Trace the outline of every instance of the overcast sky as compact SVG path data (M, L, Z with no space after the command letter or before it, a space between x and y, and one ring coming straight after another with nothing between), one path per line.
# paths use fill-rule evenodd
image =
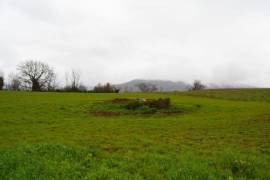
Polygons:
M32 59L44 61L54 67L60 77L73 68L81 72L84 84L93 85L99 82L121 83L133 79L159 79L192 82L195 78L207 83L236 83L267 87L270 87L270 0L98 0L94 1L78 0L0 0L0 70L6 74L16 70L16 65L23 60Z

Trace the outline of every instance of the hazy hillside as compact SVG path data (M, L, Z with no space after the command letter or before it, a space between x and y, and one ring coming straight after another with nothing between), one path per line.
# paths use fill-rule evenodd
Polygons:
M222 83L223 84L214 83L210 83L208 84L207 85L207 89L232 89L247 88L257 88L257 87L244 84L232 84L234 83L230 84L226 84Z
M128 82L116 85L115 86L120 89L121 92L138 92L140 91L138 87L135 85L142 83L148 83L156 85L157 89L162 92L180 91L184 91L188 90L191 86L191 84L184 82L180 81L176 82L167 80L150 80L137 79L129 81ZM208 90L209 89L225 89L244 88L254 88L256 87L247 85L239 84L224 84L208 83L210 84L206 84Z
M183 91L187 90L190 86L189 84L182 82L176 82L165 80L145 80L137 79L128 82L117 85L115 86L120 89L121 92L138 92L140 91L136 85L142 83L149 83L154 85L157 87L158 91L170 92L171 91Z

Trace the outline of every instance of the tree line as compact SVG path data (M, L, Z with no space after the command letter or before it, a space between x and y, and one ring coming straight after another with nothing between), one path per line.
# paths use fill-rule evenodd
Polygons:
M115 92L119 92L119 90L114 87L109 83L104 85L98 84L94 89L89 91L81 82L80 73L74 70L66 74L66 85L60 88L57 82L57 77L55 72L53 68L47 64L39 61L27 60L17 65L17 73L9 73L6 82L2 74L0 77L0 90L6 89L7 90L19 91L23 90L28 91L46 91L69 92L108 92L106 93Z
M66 74L66 85L60 88L56 80L57 76L53 68L47 64L39 61L27 60L17 65L17 72L9 74L7 80L5 80L3 75L0 74L0 90L6 89L7 90L19 91L23 90L28 91L45 91L68 92L84 92L107 93L117 93L121 90L113 86L109 82L103 85L99 84L92 89L94 90L88 90L81 82L80 77L80 73L74 70ZM159 89L153 84L149 83L141 83L136 85L141 92L154 92ZM199 81L194 81L194 83L190 90L200 90L205 88L206 86Z

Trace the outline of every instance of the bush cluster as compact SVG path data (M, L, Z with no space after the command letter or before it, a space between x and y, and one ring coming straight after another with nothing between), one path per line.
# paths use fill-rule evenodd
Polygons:
M119 93L119 89L116 88L109 83L108 83L104 85L99 84L96 86L95 86L93 90L86 90L88 89L84 86L82 85L78 86L80 87L74 88L70 86L66 86L65 88L60 89L56 89L56 92L77 92L94 93Z
M130 102L126 105L126 108L130 110L134 110L144 107L142 106L146 106L150 108L161 109L165 109L169 108L171 104L170 99L170 98L160 98L156 100L154 99L150 99L143 101L138 99Z
M198 108L199 107L193 106L188 106L190 105L185 106L181 105L182 106L171 104L170 98L148 99L141 98L137 99L120 98L116 98L116 99L100 101L91 104L89 108L91 112L97 116L105 116L126 115L141 115L162 114L174 114L179 113L190 112Z
M170 99L171 98L163 98L165 99L160 98L156 100L153 99L149 100L147 100L144 104L152 108L163 109L169 108L171 104Z
M99 84L96 86L94 88L93 92L98 93L118 93L119 91L120 90L116 88L109 83L108 83L104 85Z

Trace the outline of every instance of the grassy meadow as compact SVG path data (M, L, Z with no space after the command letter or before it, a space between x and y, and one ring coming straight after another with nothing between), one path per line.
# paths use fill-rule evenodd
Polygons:
M256 89L244 90L208 90L195 92L175 93L134 93L112 94L76 93L43 93L21 92L0 92L0 179L136 179L263 179L270 179L270 89ZM110 100L116 98L170 98L173 105L187 108L192 107L200 107L191 110L173 114L165 114L143 115L130 114L117 116L96 116L92 112L93 104L102 100Z

